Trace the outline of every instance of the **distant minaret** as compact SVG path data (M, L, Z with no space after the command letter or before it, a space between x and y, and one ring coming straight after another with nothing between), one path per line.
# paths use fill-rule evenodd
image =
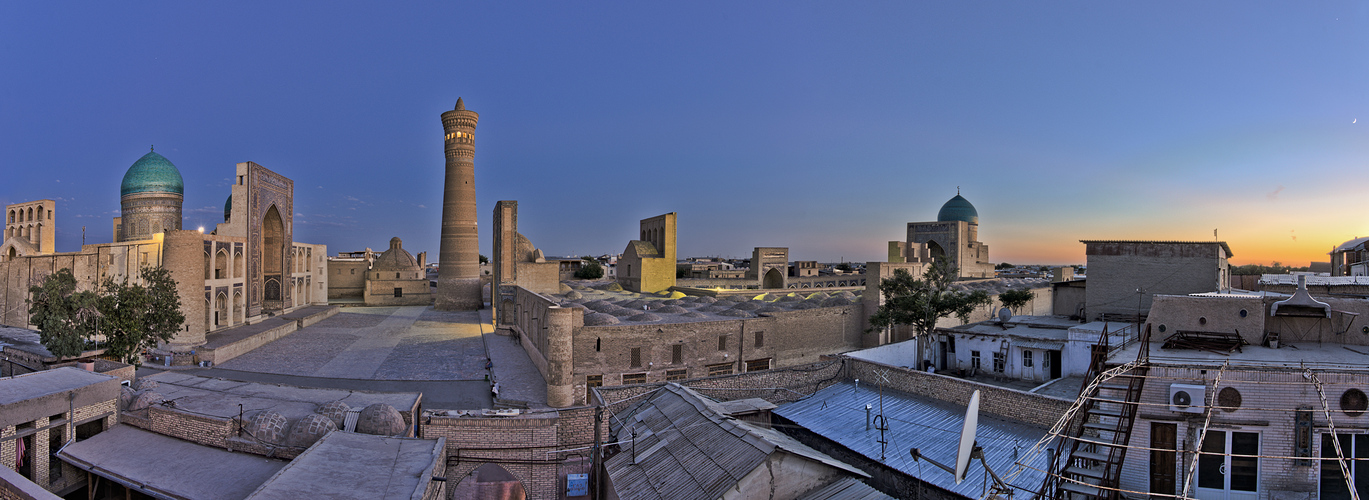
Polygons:
M465 109L462 99L458 98L455 109L442 113L441 118L445 133L445 146L446 166L440 250L438 287L435 305L438 310L479 310L483 304L479 270L479 256L473 158L474 154L473 133L478 123L478 113Z

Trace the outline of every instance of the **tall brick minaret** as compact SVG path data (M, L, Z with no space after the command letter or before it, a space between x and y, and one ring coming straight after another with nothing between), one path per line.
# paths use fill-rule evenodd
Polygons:
M441 118L445 133L445 146L446 166L439 262L439 276L435 307L440 310L475 310L482 308L483 302L479 271L479 261L476 204L476 192L474 182L474 145L473 134L479 118L478 113L467 110L459 97L454 109L441 114Z

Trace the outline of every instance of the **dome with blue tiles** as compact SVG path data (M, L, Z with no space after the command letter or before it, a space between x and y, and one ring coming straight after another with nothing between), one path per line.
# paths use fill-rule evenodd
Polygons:
M944 204L939 211L937 221L939 222L962 221L974 224L978 224L978 216L976 208L966 199L959 194L957 195Z
M229 221L231 217L232 205L232 195L229 195L225 203L224 208L224 217L225 223Z
M139 193L166 192L183 195L183 179L177 168L167 159L154 151L143 156L128 169L123 178L121 186L121 196Z

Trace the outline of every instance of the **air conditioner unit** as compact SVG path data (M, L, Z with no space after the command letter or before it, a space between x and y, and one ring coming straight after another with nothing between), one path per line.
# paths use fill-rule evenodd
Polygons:
M1193 413L1203 413L1205 408L1205 394L1206 386L1202 385L1182 384L1170 384L1170 390L1169 409L1174 412Z

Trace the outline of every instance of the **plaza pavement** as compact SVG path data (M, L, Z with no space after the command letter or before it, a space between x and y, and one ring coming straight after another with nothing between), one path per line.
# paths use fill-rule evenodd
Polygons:
M337 314L214 367L186 369L186 373L235 380L300 386L390 392L422 392L425 409L475 409L495 407L490 385L498 380L501 398L532 407L546 407L545 381L519 344L511 336L494 334L489 308L478 311L436 311L431 306L347 307ZM143 367L138 370L146 374L157 367Z

